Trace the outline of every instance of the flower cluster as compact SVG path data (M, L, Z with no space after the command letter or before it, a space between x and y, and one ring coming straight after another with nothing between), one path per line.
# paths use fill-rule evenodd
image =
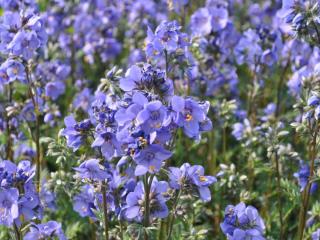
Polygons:
M1 200L0 201L0 223L7 226L13 226L13 224L20 225L23 223L20 219L24 219L24 221L28 221L34 218L41 218L42 209L39 196L35 189L35 187L32 180L35 173L35 169L31 165L30 161L22 161L17 165L9 161L0 161L0 183L1 181L0 196Z
M109 211L114 211L120 217L129 221L148 222L154 219L167 217L169 213L166 203L170 198L169 191L177 191L200 196L203 201L209 201L211 197L209 186L216 182L216 178L209 176L205 176L203 167L184 164L180 169L170 168L170 185L165 181L158 181L156 177L163 178L161 171L168 167L169 159L172 155L172 147L176 133L181 130L189 139L200 140L202 132L210 131L212 124L207 115L209 110L209 103L198 101L190 96L184 97L175 95L173 83L167 76L166 72L149 64L138 64L130 67L122 78L118 76L118 80L108 92L97 92L91 104L91 109L88 113L88 119L77 122L72 115L65 118L66 128L61 131L61 135L66 137L68 146L76 151L82 146L86 149L88 142L96 154L94 158L84 161L76 169L76 178L90 183L82 186L79 194L74 197L74 209L82 216L87 216L96 219L95 210L103 208L103 204L107 204ZM172 53L179 48L181 35L175 22L167 22L161 24L157 29L153 40L162 39L162 52ZM125 177L120 177L121 173L125 173ZM109 77L114 74L110 72Z
M0 65L1 79L0 84L8 84L14 81L19 81L23 83L28 83L27 74L25 68L25 63L36 56L36 52L46 44L47 36L41 16L38 14L36 9L31 6L34 4L30 4L30 7L24 9L24 11L19 11L19 5L24 5L17 0L16 4L18 8L11 9L9 4L4 6L5 10L3 15L1 18L1 34L0 49L1 53L9 57Z
M181 58L183 56L187 57L188 53L188 46L190 45L190 41L188 35L180 31L181 28L176 21L167 22L169 21L164 21L156 28L154 34L150 28L148 29L148 33L146 41L146 48L145 50L147 58L155 61L160 60L158 59L168 61L168 58L176 56L177 58Z
M239 204L235 206L231 205L227 206L223 223L220 225L222 230L228 239L232 240L253 239L259 239L264 240L263 234L265 227L264 223L260 216L258 212L255 208L251 206L247 206L243 203L239 203Z
M0 238L7 239L131 239L261 239L319 239L320 217L320 203L316 196L319 182L320 83L320 9L318 0L246 1L209 0L201 1L177 0L78 0L74 1L52 0L0 0ZM223 214L221 206L228 206Z
M25 235L23 239L26 240L30 240L39 239L37 240L44 239L50 239L56 237L60 240L65 240L67 239L64 234L62 230L61 224L58 223L54 221L49 221L49 222L41 224L34 224L30 227L30 231Z

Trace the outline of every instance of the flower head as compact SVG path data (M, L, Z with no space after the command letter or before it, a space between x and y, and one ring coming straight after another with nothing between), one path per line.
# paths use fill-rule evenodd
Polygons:
M91 160L87 160L82 163L81 163L79 167L74 168L77 172L78 177L82 178L83 179L97 180L101 180L101 181L106 179L110 176L109 175L103 167L103 166L99 164L99 160L97 159L89 159Z
M61 224L55 221L49 221L49 222L41 224L32 224L30 227L30 231L25 235L23 239L26 240L36 240L49 239L53 237L57 237L60 240L65 240L67 239L64 234L62 230Z
M257 239L262 240L264 239L263 234L265 227L264 223L258 212L255 208L251 206L247 206L243 203L239 203L239 204L235 206L231 205L227 206L223 223L219 224L223 232L230 240L251 239Z
M2 225L9 226L7 227L12 226L14 220L19 217L18 203L19 193L17 189L15 188L10 188L8 189L0 189L0 224Z
M162 195L167 191L168 187L167 182L161 181L160 182L154 179L151 185L149 200L150 204L149 209L150 207L150 218L163 218L167 217L169 212L166 203L166 198ZM132 220L140 221L144 218L145 204L145 191L143 182L138 182L133 192L129 193L126 198L126 205L124 208L124 214L127 219Z
M134 155L133 159L137 164L137 166L135 170L135 175L138 176L146 174L147 172L152 173L158 172L160 169L162 165L163 161L164 161L171 157L172 153L169 151L165 149L160 145L156 144L151 144L140 151Z

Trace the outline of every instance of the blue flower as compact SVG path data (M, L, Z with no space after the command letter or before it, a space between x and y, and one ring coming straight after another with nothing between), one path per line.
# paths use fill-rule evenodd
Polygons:
M320 100L319 97L312 95L307 101L307 105L310 106L314 107L319 105L320 104Z
M198 34L201 35L208 35L211 31L212 30L211 23L211 16L207 8L199 8L191 17L190 26L192 33Z
M18 203L19 193L17 189L15 188L10 188L8 189L0 189L0 224L3 225L8 226L8 227L12 226L14 220L19 217Z
M218 180L212 176L205 176L203 167L198 165L191 166L189 163L184 163L180 168L172 167L169 168L170 172L169 171L170 186L174 189L181 189L193 193L195 188L203 201L211 201L211 194L209 188L209 186L216 182Z
M99 160L97 159L89 159L91 160L87 160L82 163L81 163L79 167L74 168L77 172L77 176L83 179L98 180L102 181L107 179L109 176L109 175L103 167L103 166L99 164Z
M228 239L233 240L240 240L249 239L264 240L263 234L265 229L264 223L258 212L255 208L251 206L247 206L243 203L239 203L239 204L235 206L231 205L227 206L223 223L220 224L221 229Z
M97 135L94 141L91 146L92 147L100 147L103 155L107 160L112 160L113 156L114 157L120 156L121 151L122 152L120 144L117 139L115 134L111 132L104 132L102 133Z
M206 102L202 105L190 98L185 99L178 96L174 96L171 101L172 108L175 113L174 116L174 120L177 125L183 128L184 132L188 137L193 138L199 138L199 134L201 130L200 126L201 123L210 121L206 115L208 111L210 103Z
M90 104L92 99L92 97L90 89L86 88L83 89L83 90L76 95L73 101L73 107L77 109L80 108L84 111L88 111L89 109Z
M31 187L26 188L28 189L32 188L31 189L35 191L32 191L28 190L19 200L19 212L22 220L23 218L24 220L25 221L29 221L34 218L37 214L36 210L38 210L40 203L39 197L36 192L33 186Z
M309 165L302 162L300 162L300 167L298 172L294 173L294 177L297 178L300 188L301 188L300 191L303 191L307 185L309 181L310 172L310 168ZM311 194L315 193L318 187L318 184L314 182L313 182L310 190Z
M223 6L218 6L218 4L211 4L209 3L207 7L209 8L209 12L211 16L211 22L212 30L215 32L217 32L223 29L227 26L228 20L228 10ZM214 1L210 1L213 3L214 3Z
M125 77L120 79L120 88L125 91L130 91L134 89L139 87L140 84L141 86L142 74L141 70L138 66L134 65L127 70Z
M17 80L23 83L26 83L26 76L25 69L23 65L23 64L16 60L10 59L9 59L3 63L0 67L0 70L3 72L2 77L5 81L3 82L8 83L9 83Z
M144 148L133 156L134 161L138 164L137 165L135 171L135 175L138 176L146 174L147 172L151 173L155 173L159 171L162 165L163 161L164 161L171 157L172 153L169 151L165 149L160 145L156 144L152 144Z
M60 240L67 240L62 230L61 224L55 221L48 221L47 223L39 224L32 224L28 233L24 236L23 240L34 240L49 239L53 237L57 237Z
M9 188L13 186L15 182L15 176L16 170L17 168L15 164L9 161L5 160L0 162L0 186L4 188Z
M153 101L146 104L145 105L143 110L139 112L136 118L136 119L138 125L142 125L142 127L147 134L160 129L163 125L164 121L166 117L166 109L160 101Z
M126 205L124 208L124 214L126 218L130 220L134 220L139 222L143 220L144 216L145 206L145 191L143 183L140 180L134 190L134 191L129 193L126 198ZM168 209L166 205L166 198L162 195L168 190L168 186L167 182L163 181L158 181L154 178L151 185L150 194L150 219L155 218L166 218L169 213Z
M8 46L8 49L13 55L18 56L22 56L24 60L25 59L28 60L32 58L36 49L40 47L40 42L35 32L31 31L26 32L28 31L21 30L15 35L13 39Z
M47 180L43 179L41 189L39 195L41 203L41 205L45 208L52 209L50 210L55 210L57 209L56 202L56 194L49 189L46 183L46 181Z
M175 54L179 51L179 56L181 53L185 54L186 47L190 45L189 41L188 36L180 31L181 27L176 21L162 21L156 29L154 33L148 28L146 43L146 52L147 58L157 60L164 56L165 52L168 54Z
M92 126L92 124L89 120L85 120L81 122L77 123L72 115L67 117L63 120L66 126L61 132L61 135L66 137L68 146L73 148L73 151L76 151L82 144L85 138L88 134Z
M248 128L249 130L250 128L250 121L249 123L248 119L244 119L244 122L243 123L239 122L234 124L233 126L232 135L238 140L240 140L244 138L244 135Z
M95 215L93 211L91 210L96 209L95 203L94 205L95 197L94 190L93 186L87 184L81 187L81 192L73 198L73 209L77 212L78 212L81 217L85 217L87 216L91 217L95 217Z
M56 100L59 96L65 92L65 84L61 81L54 81L47 83L45 87L45 92L46 96L50 97L52 100Z
M190 179L191 183L198 187L199 194L200 196L203 201L210 201L211 199L211 194L209 188L209 186L216 182L217 180L215 177L211 176L205 176L204 173L204 169L203 167L198 165L193 165L195 166L191 166L188 170L187 173Z
M320 228L319 228L314 232L312 234L312 240L320 240Z
M278 16L285 19L287 21L285 22L290 22L293 18L294 6L295 0L282 0L282 7L278 12Z

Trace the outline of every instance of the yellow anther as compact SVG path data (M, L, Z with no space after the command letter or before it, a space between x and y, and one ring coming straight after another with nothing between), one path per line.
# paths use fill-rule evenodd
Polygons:
M154 172L155 168L155 166L151 165L150 167L149 165L149 170L152 172Z
M13 68L13 70L12 70L15 75L19 74L18 73L18 69L17 68Z
M194 118L193 117L191 114L186 114L185 118L187 122L188 121L189 122L190 121Z
M199 177L201 182L203 182L207 181L207 178L205 176L201 176Z

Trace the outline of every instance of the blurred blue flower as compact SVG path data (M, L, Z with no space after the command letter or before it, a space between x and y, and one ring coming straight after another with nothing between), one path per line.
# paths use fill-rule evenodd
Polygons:
M26 234L23 239L24 240L33 240L48 239L53 237L57 237L57 239L62 240L67 240L62 230L62 228L61 224L55 221L48 221L47 223L39 224L33 224L30 226L30 230Z

